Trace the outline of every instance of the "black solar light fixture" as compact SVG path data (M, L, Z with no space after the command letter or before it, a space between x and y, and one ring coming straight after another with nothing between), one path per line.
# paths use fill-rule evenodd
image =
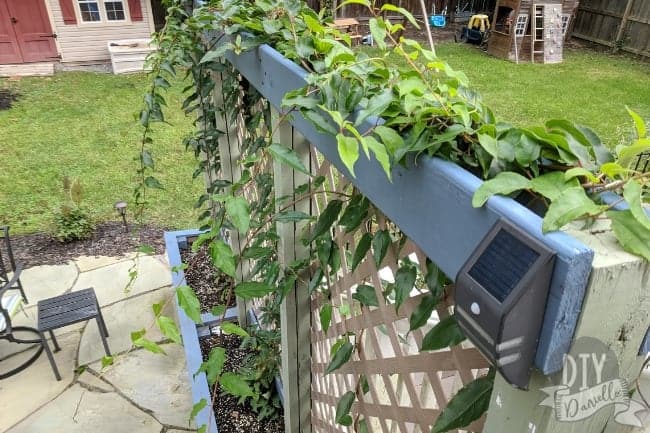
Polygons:
M484 238L458 273L455 290L455 317L468 338L489 360L509 383L521 389L527 389L540 334L556 254L539 241L504 219L500 219Z
M124 225L125 232L128 232L128 225L126 219L126 213L127 203L124 201L119 201L115 203L114 207L115 209L121 217Z

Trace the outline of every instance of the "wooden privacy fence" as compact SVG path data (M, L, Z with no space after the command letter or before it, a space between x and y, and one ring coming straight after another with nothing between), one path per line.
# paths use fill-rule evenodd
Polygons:
M581 0L571 36L643 56L650 57L650 1L644 0Z

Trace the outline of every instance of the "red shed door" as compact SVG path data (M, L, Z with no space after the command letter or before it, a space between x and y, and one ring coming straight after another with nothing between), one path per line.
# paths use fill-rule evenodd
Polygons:
M22 56L18 44L9 12L5 0L0 0L0 64L22 63Z
M23 62L28 62L51 61L58 59L58 55L47 11L45 5L44 0L0 0L0 4L5 3L9 16L9 22L11 23Z

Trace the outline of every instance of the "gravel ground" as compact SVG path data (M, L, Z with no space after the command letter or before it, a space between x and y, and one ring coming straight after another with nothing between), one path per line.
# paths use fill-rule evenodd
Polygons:
M236 306L236 300L234 294L231 297L229 289L233 284L233 280L221 272L217 271L212 263L206 246L202 246L196 253L189 250L181 250L181 260L189 266L184 271L187 284L193 289L200 302L202 312L209 312L215 305L226 305L230 307Z

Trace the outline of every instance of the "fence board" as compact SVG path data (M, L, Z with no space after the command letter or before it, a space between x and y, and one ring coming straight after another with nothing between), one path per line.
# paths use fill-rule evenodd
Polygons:
M618 0L614 1L592 0L582 0L578 9L572 36L614 48L640 55L650 57L650 2L642 0Z

